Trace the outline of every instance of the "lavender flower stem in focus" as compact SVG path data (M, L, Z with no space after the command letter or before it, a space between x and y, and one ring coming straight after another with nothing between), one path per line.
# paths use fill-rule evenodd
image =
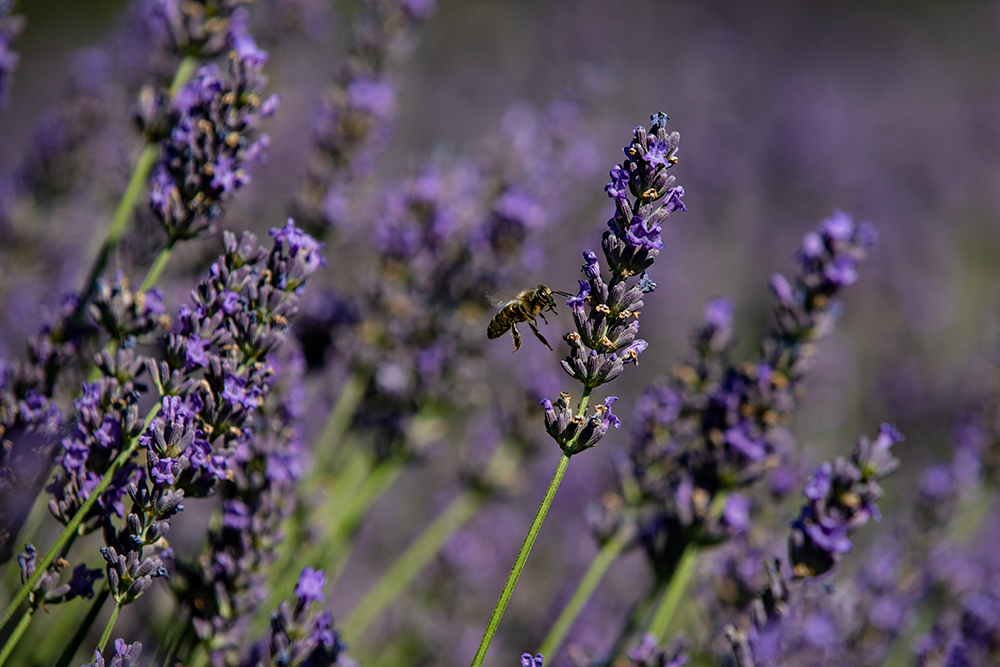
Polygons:
M117 620L122 605L121 601L116 601L114 607L100 639L99 641L97 650L103 653L105 647L110 636L112 630Z
M483 663L485 657L514 589L520 574L525 564L531 549L568 466L570 455L564 452L560 459L555 472L544 497L537 511L493 612L483 637L470 667L480 667ZM589 388L587 388L580 404L580 414L584 413L586 406L586 401L589 395Z
M33 614L29 611L22 616L17 625L12 631L0 653L0 667L4 664L17 644L30 623Z

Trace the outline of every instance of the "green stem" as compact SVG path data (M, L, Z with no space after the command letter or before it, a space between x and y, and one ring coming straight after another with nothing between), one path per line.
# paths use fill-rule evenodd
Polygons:
M469 490L463 490L411 545L406 550L361 601L342 624L342 634L349 645L359 640L371 622L375 620L387 606L405 590L417 575L459 528L475 515L485 501L485 495Z
M5 663L30 623L33 610L29 609L22 617L8 638L0 654L0 667Z
M100 251L92 266L85 285L75 318L80 316L94 289L96 282L106 265L111 252L127 230L134 208L147 182L149 174L159 153L159 146L154 143L146 143L136 163L126 188L112 218L112 222ZM196 58L187 56L179 64L170 88L171 97L175 96L190 78L194 72L198 62Z
M547 490L526 536L490 619L487 628L472 662L472 667L480 667L483 663L485 657L513 591L543 522L568 466L570 456L563 453ZM589 389L585 389L585 394L581 402L581 411L585 409L585 402L590 393Z
M326 570L328 575L328 588L332 590L343 571L350 557L353 546L352 538L374 505L392 485L404 469L404 464L400 461L390 459L378 463L367 477L333 532L330 540L326 546L325 553L318 566Z
M35 571L21 587L10 602L0 618L0 629L4 626L47 570L57 555L75 536L85 516L107 488L114 476L139 448L139 440L137 436L129 444L128 448L122 451L112 463L100 481L67 524L45 555L37 561ZM151 409L145 420L144 431L160 408L159 401Z
M68 667L72 661L93 625L100 611L108 598L110 594L110 590L106 582L96 596L86 616L78 628L76 632L61 654L55 667Z
M622 552L631 539L631 531L620 527L596 554L578 587L544 640L538 652L545 656L550 663L557 654L570 629L611 564Z
M150 289L156 284L169 261L175 241L170 239L167 244L159 253L147 273L139 290L140 292L144 292Z
M667 632L672 618L693 574L699 556L700 546L696 541L691 541L687 545L671 576L669 584L655 612L648 628L648 632L658 639L659 644L668 640ZM718 492L715 497L709 511L711 517L716 518L720 516L728 496L727 492Z
M368 373L356 370L345 382L313 451L311 471L307 485L313 487L319 474L328 472L358 405L363 397L368 383Z
M116 600L116 602L111 614L100 639L97 650L103 653L121 608L121 602Z

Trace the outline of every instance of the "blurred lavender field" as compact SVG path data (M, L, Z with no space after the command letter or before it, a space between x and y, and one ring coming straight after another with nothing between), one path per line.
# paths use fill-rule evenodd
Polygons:
M693 581L670 628L686 636L690 664L747 664L722 631L728 622L755 637L756 664L990 664L1000 656L1000 572L995 555L1000 519L995 500L1000 390L1000 2L759 3L567 2L332 2L328 0L253 0L245 31L267 55L258 105L280 94L278 107L243 134L261 145L248 144L229 186L201 184L219 198L210 229L180 239L159 282L168 323L159 342L138 337L137 351L163 360L183 318L176 315L223 247L221 230L253 232L268 247L270 228L284 229L288 217L325 244L279 351L273 352L274 388L262 389L254 437L289 442L289 479L267 488L270 520L283 531L252 590L236 647L192 648L212 632L191 625L192 664L256 664L246 649L271 630L267 617L307 565L326 572L325 602L338 629L406 547L460 493L476 500L468 521L391 604L331 659L368 666L465 664L473 654L560 452L546 435L541 399L580 391L560 367L573 317L563 297L540 331L556 350L551 352L522 324L522 348L484 336L495 305L538 283L576 295L581 253L598 247L616 208L603 190L632 129L660 110L683 139L672 174L683 187L685 208L666 220L641 319L646 351L592 405L612 392L621 426L571 464L495 638L488 665L515 665L520 653L536 651L598 551L603 519L619 510L651 395L645 388L691 363L692 331L711 319L713 298L732 299L732 340L720 345L733 360L756 359L775 322L771 275L796 276L804 236L840 210L875 227L878 238L831 310L837 324L816 343L811 368L791 380L788 432L756 434L782 444L782 466L755 476L748 525L719 537L710 518ZM22 0L13 9L28 21L10 47L21 55L0 116L0 360L10 369L66 295L84 285L145 140L170 143L168 103L149 92L169 86L179 59L153 25L149 2ZM887 421L907 438L893 450L902 465L883 485L882 522L866 525L835 570L800 595L780 654L767 655L763 621L747 630L750 602L765 585L763 564L771 554L787 560L789 525L800 514L802 485L820 463L844 455L859 435L875 436ZM172 518L166 571L119 617L111 637L144 643L139 665L161 665L176 609L202 609L195 566L209 527L224 538L227 491L217 489ZM639 538L612 565L548 665L604 665L629 616L658 579ZM89 607L75 599L36 616L8 660L17 665L54 664ZM167 204L158 211L140 197L133 228L112 252L105 277L121 269L136 291L162 246ZM51 391L66 425L75 423L73 404L105 339L90 340ZM47 549L61 529L40 504L8 550ZM104 570L99 531L76 541L68 560ZM72 664L89 661L110 610L104 608ZM618 651L618 664L673 666L667 658ZM5 601L22 585L13 560L4 572ZM226 71L233 30L228 43L203 57ZM333 427L327 417L336 406L348 412ZM235 454L237 463L274 453Z

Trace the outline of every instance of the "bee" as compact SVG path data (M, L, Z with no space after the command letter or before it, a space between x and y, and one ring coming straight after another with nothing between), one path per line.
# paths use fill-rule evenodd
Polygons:
M544 314L547 310L555 313L555 301L552 294L571 296L567 293L552 289L545 285L539 285L535 288L524 290L503 306L490 322L487 329L487 335L489 339L494 339L499 337L509 330L514 342L514 349L512 353L517 351L521 344L521 337L516 323L527 322L536 337L551 350L551 346L538 330L536 317L540 316L548 324Z

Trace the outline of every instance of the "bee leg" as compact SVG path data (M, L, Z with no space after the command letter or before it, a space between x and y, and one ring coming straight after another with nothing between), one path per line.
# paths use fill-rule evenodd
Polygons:
M514 349L512 353L516 352L520 348L521 344L521 337L517 328L516 324L512 324L511 329L511 333L514 343Z
M534 334L537 338L551 350L554 350L551 346L538 330L534 322L528 320L528 323Z
M548 324L547 320L544 314L544 312L540 312L539 311L538 316L540 316L546 324Z

